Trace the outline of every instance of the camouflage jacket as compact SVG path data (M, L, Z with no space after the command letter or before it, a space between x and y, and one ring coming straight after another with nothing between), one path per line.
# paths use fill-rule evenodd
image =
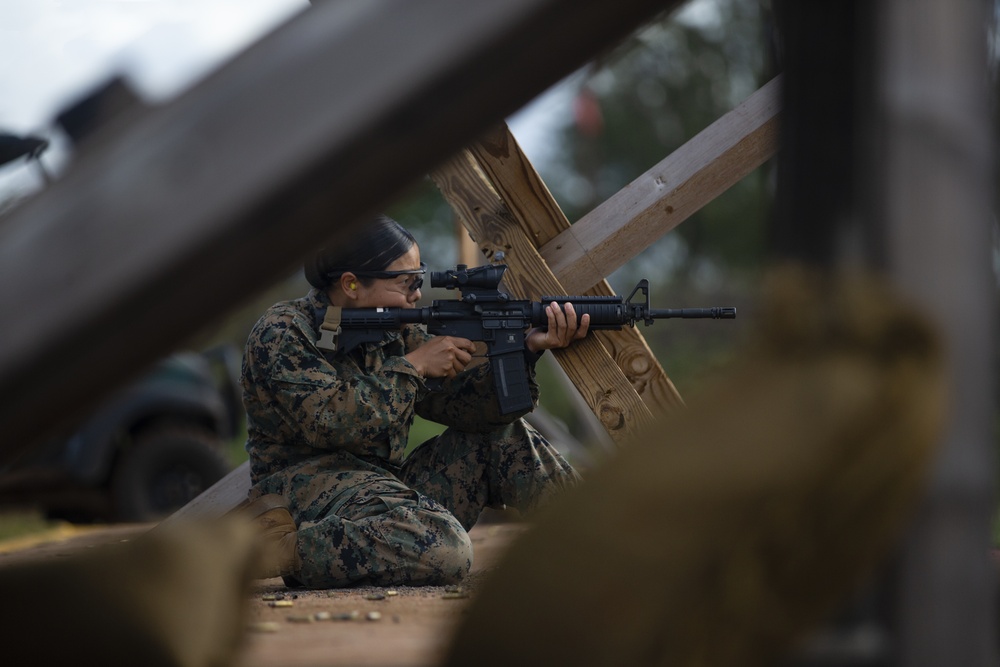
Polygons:
M314 289L302 298L273 305L256 323L249 336L243 360L242 383L248 433L247 448L250 457L252 482L257 485L267 482L263 491L301 497L304 485L318 490L316 475L331 475L328 483L349 482L394 471L401 465L414 415L463 431L486 432L514 421L525 413L500 415L488 363L471 368L446 383L440 391L429 391L424 380L403 356L431 338L422 327L408 326L400 331L388 331L380 343L367 343L348 353L327 352L315 346L322 316L330 302L324 292ZM526 355L533 401L537 401L538 392L531 355ZM296 504L315 502L316 498L296 497Z

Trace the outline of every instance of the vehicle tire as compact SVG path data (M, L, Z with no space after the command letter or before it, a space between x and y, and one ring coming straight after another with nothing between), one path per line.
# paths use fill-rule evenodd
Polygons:
M113 472L111 488L115 518L120 521L142 522L159 520L181 508L229 472L229 467L218 446L216 438L208 431L190 427L166 427L144 432L136 436L130 449L124 454Z

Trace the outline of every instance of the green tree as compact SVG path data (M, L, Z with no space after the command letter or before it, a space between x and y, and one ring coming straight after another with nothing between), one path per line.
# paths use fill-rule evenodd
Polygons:
M561 150L543 175L568 217L573 221L610 197L750 95L768 79L765 14L760 4L737 0L697 0L676 13L667 14L597 60L571 80L573 91L572 118L568 118L560 137ZM649 249L650 260L668 277L685 284L714 271L755 269L763 258L765 222L771 205L767 168L756 170Z

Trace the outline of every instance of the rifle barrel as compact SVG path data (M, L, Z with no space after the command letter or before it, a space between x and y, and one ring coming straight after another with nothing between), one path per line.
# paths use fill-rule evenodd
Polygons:
M692 308L670 309L651 309L648 316L653 319L678 318L700 318L723 319L736 319L736 307L712 307L710 308Z

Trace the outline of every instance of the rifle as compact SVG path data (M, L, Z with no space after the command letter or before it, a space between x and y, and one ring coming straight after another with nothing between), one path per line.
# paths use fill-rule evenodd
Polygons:
M508 294L500 290L500 282L508 267L500 264L472 268L459 264L455 270L431 273L431 286L460 290L461 298L453 300L435 300L431 306L418 308L327 308L316 345L322 349L347 352L366 342L379 342L385 330L398 329L407 324L424 324L429 334L453 336L485 342L494 377L501 414L507 414L532 407L527 370L524 359L526 331L532 327L547 325L546 306L554 301L562 306L571 302L578 316L590 314L590 330L619 330L625 325L634 326L638 320L649 326L657 319L676 318L734 319L737 311L732 307L665 309L651 309L649 303L649 282L643 278L624 301L621 296L543 296L540 301L512 300ZM641 302L634 299L641 292Z

